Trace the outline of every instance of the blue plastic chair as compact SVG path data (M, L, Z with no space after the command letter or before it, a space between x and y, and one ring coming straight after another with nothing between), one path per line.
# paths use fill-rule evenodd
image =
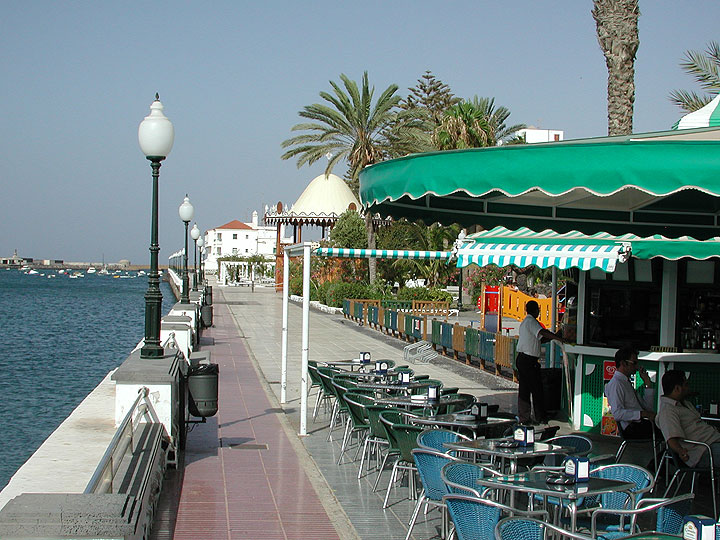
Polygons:
M547 512L524 512L519 510L491 500L472 496L449 494L443 498L450 517L454 525L458 540L493 540L495 528L503 513L510 514L521 514L525 516L537 516L547 520ZM513 540L526 540L521 535Z
M606 540L616 540L640 532L637 526L637 519L641 514L657 511L655 531L672 535L679 535L682 529L684 517L690 513L694 493L670 498L643 499L635 509L629 509L621 510L600 508L593 511L591 530L593 538L600 538ZM624 525L620 531L608 531L598 535L598 522L606 514L620 516L622 520L630 517L630 522L626 531Z
M440 508L442 513L442 538L447 538L447 515L443 497L449 493L446 485L441 476L441 471L444 466L459 459L445 453L421 448L412 449L412 454L423 489L416 503L409 525L406 540L409 540L421 506L423 503Z
M592 538L583 534L575 533L533 518L515 517L508 517L499 521L495 527L495 531L494 536L495 540L544 540L549 536L556 538L567 538L575 540L592 540Z
M471 495L480 498L481 494L478 488L477 480L483 478L490 476L502 476L502 473L488 465L484 465L463 461L453 462L446 464L441 471L441 476L447 487L450 494Z
M444 453L448 452L447 448L443 446L446 443L454 443L463 440L463 441L470 440L469 438L456 432L444 429L433 428L424 430L418 435L417 440L418 446L421 448L433 450Z

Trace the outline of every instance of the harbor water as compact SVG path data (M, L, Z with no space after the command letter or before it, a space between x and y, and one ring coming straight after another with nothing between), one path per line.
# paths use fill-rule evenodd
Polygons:
M71 278L69 274L59 274L54 270L39 270L37 274L29 274L16 270L0 270L0 315L2 322L2 348L0 355L0 488L4 487L14 473L100 381L123 361L144 335L144 295L148 285L148 277L134 272L115 274L88 274ZM163 306L162 313L167 313L175 301L169 286L162 281Z

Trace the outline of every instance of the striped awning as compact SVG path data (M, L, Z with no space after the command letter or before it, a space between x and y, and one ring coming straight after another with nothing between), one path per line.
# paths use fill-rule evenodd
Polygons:
M354 258L402 259L429 260L450 260L453 254L449 251L429 251L407 250L390 250L368 249L334 248L321 247L316 249L315 254L327 257Z
M567 269L573 267L588 271L593 268L599 268L606 272L614 272L617 262L624 262L629 254L630 248L621 244L612 245L544 244L512 244L490 243L480 241L461 247L458 251L458 267L464 267L474 263L480 266L492 264L502 267L509 265L514 265L522 268L532 265L542 268L546 268L554 266L560 269Z

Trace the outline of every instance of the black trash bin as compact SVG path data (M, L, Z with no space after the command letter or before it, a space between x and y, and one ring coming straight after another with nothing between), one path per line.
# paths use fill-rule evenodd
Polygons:
M541 377L543 389L545 409L549 416L553 417L557 414L561 407L562 383L562 369L558 368L541 368Z
M204 418L214 416L218 410L218 381L219 369L217 364L209 363L190 368L187 378L188 394L189 394L188 409L193 416Z
M201 323L204 328L208 328L212 326L213 322L213 305L205 305L201 307Z
M205 289L204 301L206 305L213 305L212 286L207 285L206 284Z

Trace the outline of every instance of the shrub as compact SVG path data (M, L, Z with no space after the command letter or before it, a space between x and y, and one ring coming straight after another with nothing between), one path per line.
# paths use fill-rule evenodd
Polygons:
M343 299L363 299L367 298L369 293L367 284L360 282L351 283L335 282L329 284L326 291L326 305L333 307L342 307L342 303Z
M413 300L432 301L452 301L452 294L437 288L415 287L404 287L399 289L397 296L397 300L402 300L409 301Z

